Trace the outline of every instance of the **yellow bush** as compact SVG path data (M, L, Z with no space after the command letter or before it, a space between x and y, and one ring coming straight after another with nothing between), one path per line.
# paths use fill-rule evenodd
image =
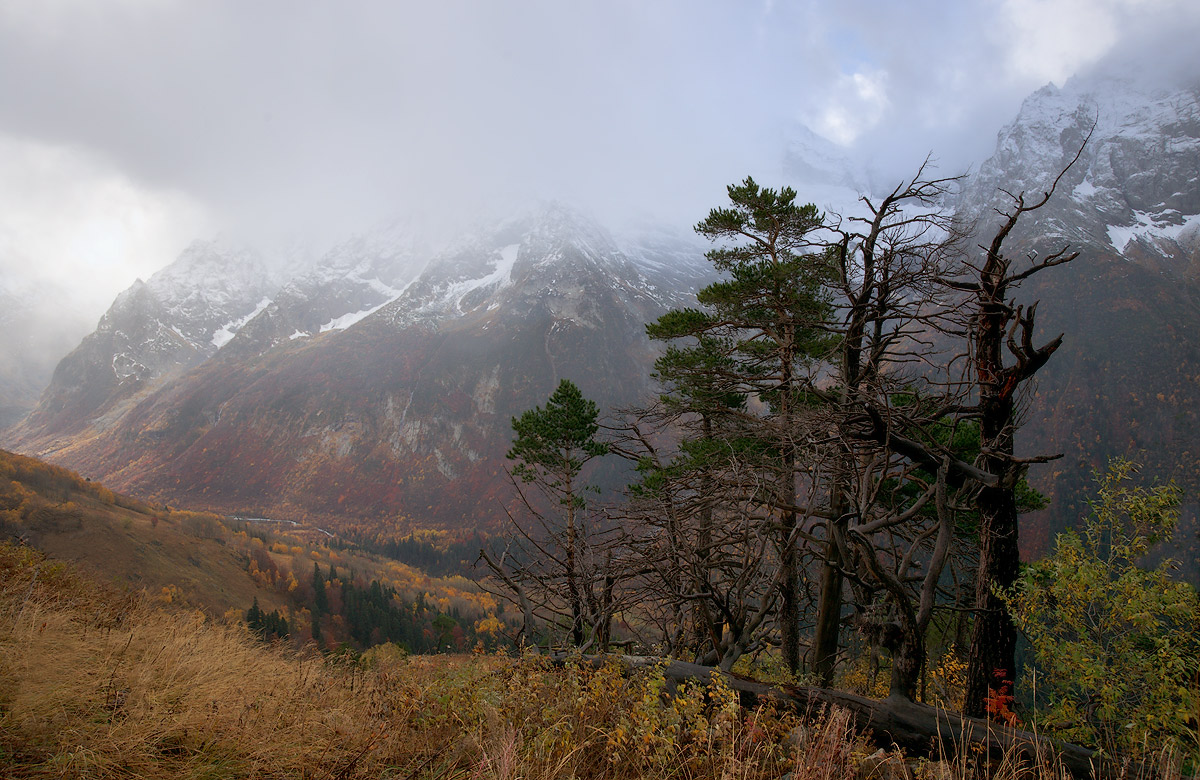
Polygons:
M931 662L926 678L925 694L927 703L953 711L960 711L965 697L967 663L959 657L955 647L951 644L937 660Z
M890 670L885 660L881 659L880 664L874 669L869 655L863 654L852 659L843 672L839 681L841 687L857 694L877 699L882 699L888 697L890 685Z

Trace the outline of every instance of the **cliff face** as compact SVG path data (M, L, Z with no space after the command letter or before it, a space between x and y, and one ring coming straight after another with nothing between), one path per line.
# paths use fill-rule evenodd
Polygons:
M1200 85L1150 86L1135 81L1099 77L1044 88L1026 100L1017 119L1000 133L996 151L961 195L960 213L978 218L983 236L994 222L994 210L1012 203L998 188L1039 198L1091 133L1079 161L1064 176L1051 202L1020 227L1007 244L1011 251L1046 254L1068 245L1081 254L1073 263L1040 274L1016 295L1019 302L1041 301L1037 317L1043 340L1065 333L1064 344L1039 375L1018 441L1023 454L1065 453L1064 459L1031 470L1033 483L1052 497L1051 508L1028 518L1022 537L1027 554L1044 553L1056 533L1087 512L1085 498L1092 492L1091 471L1104 468L1109 458L1123 454L1144 463L1146 474L1174 478L1194 496L1200 476L1200 284ZM1188 506L1178 554L1195 561L1194 507Z

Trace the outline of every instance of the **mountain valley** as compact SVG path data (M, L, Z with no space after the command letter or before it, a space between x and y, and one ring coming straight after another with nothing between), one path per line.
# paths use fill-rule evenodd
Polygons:
M552 205L537 215L514 220L449 248L408 281L358 262L329 266L286 285L272 301L261 297L263 287L247 283L242 299L195 326L184 313L157 304L179 275L136 285L118 300L97 331L64 361L38 409L13 432L18 447L42 454L126 490L168 501L222 510L329 522L370 535L385 527L402 534L414 527L495 527L508 493L502 465L509 420L547 393L560 378L571 377L607 407L631 404L652 393L648 374L655 355L642 326L672 305L683 305L708 272L692 242L650 237L631 259L600 227L566 208ZM228 341L222 335L240 318L245 321Z
M616 239L595 221L555 204L467 234L437 251L421 245L402 222L347 242L289 275L253 252L210 243L196 243L168 268L120 295L93 334L61 362L35 410L0 438L5 445L58 462L154 501L324 523L365 538L393 538L416 528L497 529L512 497L505 470L510 418L541 402L561 378L570 378L606 410L653 398L652 365L657 353L643 327L668 308L690 305L695 291L714 278L699 239L669 229ZM1084 511L1092 473L1118 454L1141 459L1151 475L1175 479L1190 492L1200 487L1200 348L1191 325L1200 321L1200 120L1195 86L1167 89L1096 75L1036 92L999 136L995 153L945 206L987 231L996 210L1010 204L1007 192L1041 193L1091 134L1081 158L1064 176L1053 199L1013 236L1009 245L1033 256L1069 245L1082 253L1075 262L1036 278L1018 299L1040 301L1039 333L1066 338L1031 397L1018 444L1025 455L1063 453L1065 458L1031 471L1033 483L1051 498L1050 507L1026 519L1025 553L1036 556ZM866 177L818 137L800 134L784 156L782 171L821 205L848 213ZM1195 560L1194 532L1186 531L1180 553Z

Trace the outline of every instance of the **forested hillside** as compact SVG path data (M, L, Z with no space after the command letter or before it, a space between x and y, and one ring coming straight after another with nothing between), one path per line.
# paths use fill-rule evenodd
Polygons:
M157 602L197 608L212 616L243 619L268 635L299 647L313 640L321 647L358 651L386 642L413 652L462 651L505 643L496 600L462 575L471 569L460 560L436 578L417 568L365 552L320 533L283 530L291 526L153 506L116 494L65 469L0 450L0 534L58 558L77 562L100 580ZM435 551L442 542L427 539L422 549Z

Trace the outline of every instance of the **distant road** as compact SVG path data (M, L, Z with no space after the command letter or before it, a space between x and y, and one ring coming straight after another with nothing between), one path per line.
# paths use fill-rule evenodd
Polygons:
M335 538L334 534L323 528L305 526L295 521L258 517L251 517L231 515L227 519L255 523L267 523L286 524L298 528L317 531L331 538Z

